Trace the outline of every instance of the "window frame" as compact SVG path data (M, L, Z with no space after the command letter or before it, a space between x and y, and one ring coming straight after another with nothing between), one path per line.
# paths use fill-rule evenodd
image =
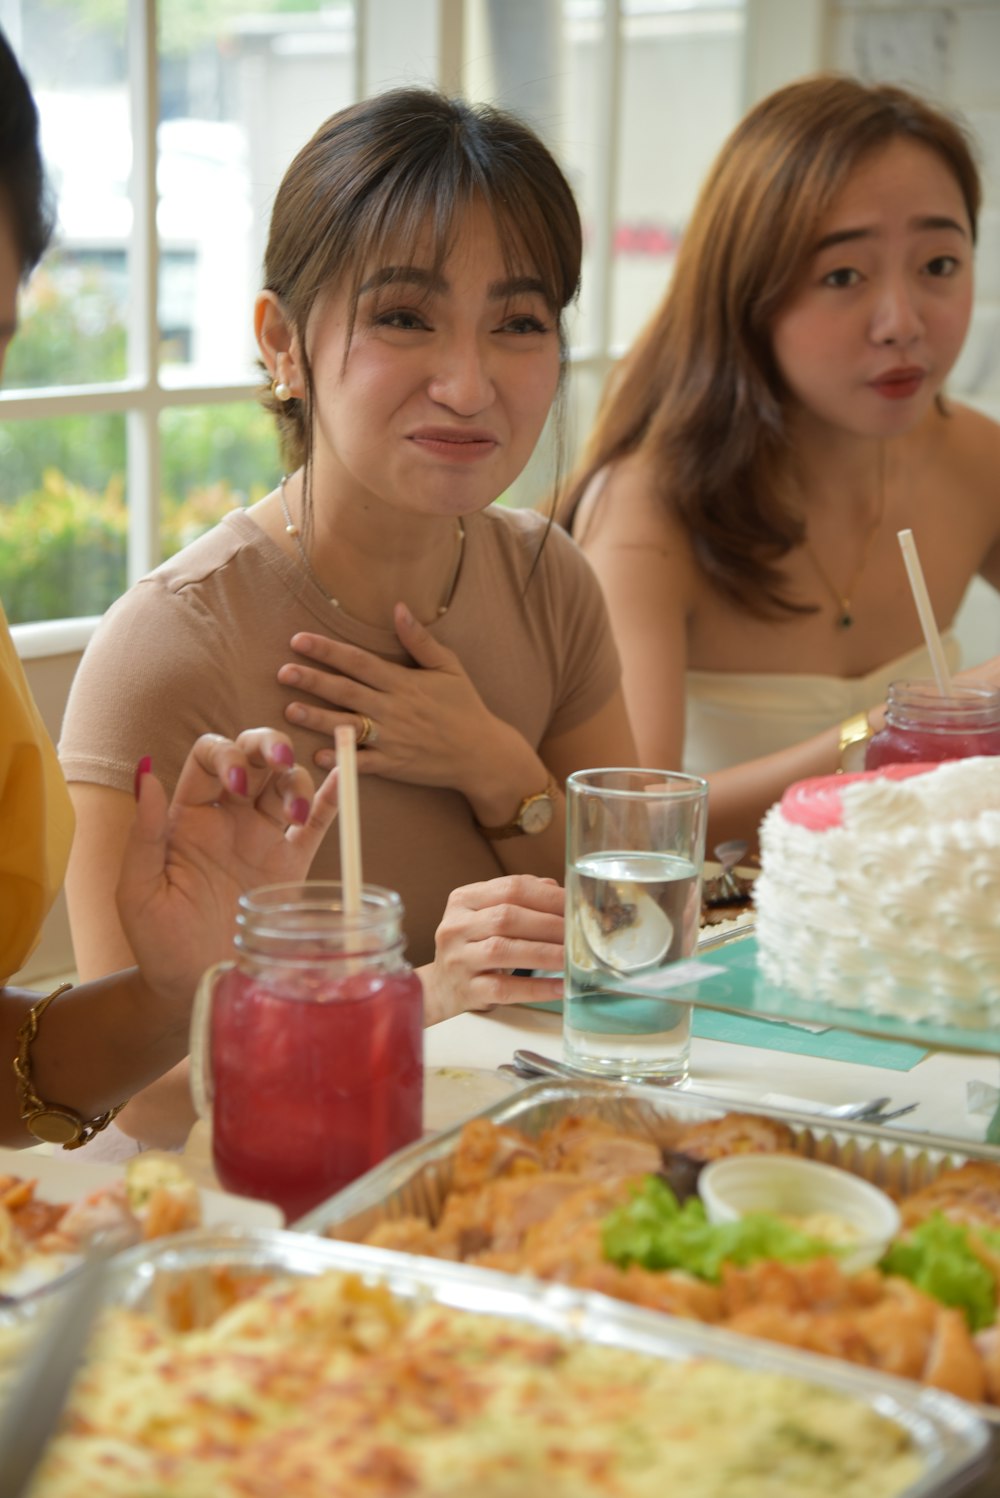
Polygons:
M0 390L0 421L34 420L76 414L121 414L126 420L127 583L129 587L160 562L159 505L161 463L160 420L170 407L220 405L254 399L258 387L253 378L223 383L188 380L175 372L163 383L158 358L157 294L160 260L157 232L156 160L159 113L157 7L169 0L127 0L127 65L130 88L133 161L130 189L134 217L129 252L128 375L121 381L13 392ZM613 346L613 257L615 206L618 198L624 27L627 23L624 0L600 0L602 34L597 94L593 103L603 123L597 134L600 154L594 164L597 225L588 272L592 309L587 345L571 351L573 371L602 381L621 351ZM449 92L462 92L468 17L467 0L430 0L436 12L436 75L431 81ZM362 98L371 85L371 37L380 0L354 0L354 96ZM35 655L59 640L58 620L14 625L14 640L22 655ZM775 0L744 0L746 44L757 33L758 12ZM60 633L76 641L97 626L95 619L64 621L73 627ZM753 91L744 78L744 95Z

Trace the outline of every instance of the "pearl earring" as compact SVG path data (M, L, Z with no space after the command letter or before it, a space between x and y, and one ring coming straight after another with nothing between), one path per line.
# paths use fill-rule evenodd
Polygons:
M272 391L276 399L281 403L285 403L292 398L292 391L288 383L283 380L276 380L272 382Z

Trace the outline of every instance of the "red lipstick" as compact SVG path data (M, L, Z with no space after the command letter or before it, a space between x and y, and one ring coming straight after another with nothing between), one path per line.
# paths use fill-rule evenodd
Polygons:
M926 376L926 370L916 366L896 367L885 371L870 381L871 388L880 396L889 400L906 400L918 392Z

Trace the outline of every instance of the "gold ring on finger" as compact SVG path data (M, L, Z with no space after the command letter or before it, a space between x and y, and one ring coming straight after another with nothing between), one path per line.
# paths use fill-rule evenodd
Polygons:
M361 713L361 727L357 735L357 747L363 747L369 744L374 744L377 739L377 730L371 718Z

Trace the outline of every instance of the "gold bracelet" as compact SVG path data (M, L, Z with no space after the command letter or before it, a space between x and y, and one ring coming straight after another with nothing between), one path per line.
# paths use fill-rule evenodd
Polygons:
M30 1132L40 1141L61 1145L66 1149L79 1148L104 1129L125 1106L124 1102L87 1123L75 1109L43 1101L35 1089L31 1074L30 1051L38 1032L39 1022L49 1003L74 986L66 982L32 1006L17 1032L18 1050L13 1062L21 1118Z
M839 729L838 752L839 758L837 774L864 769L864 752L874 732L866 710L850 716L842 722Z

